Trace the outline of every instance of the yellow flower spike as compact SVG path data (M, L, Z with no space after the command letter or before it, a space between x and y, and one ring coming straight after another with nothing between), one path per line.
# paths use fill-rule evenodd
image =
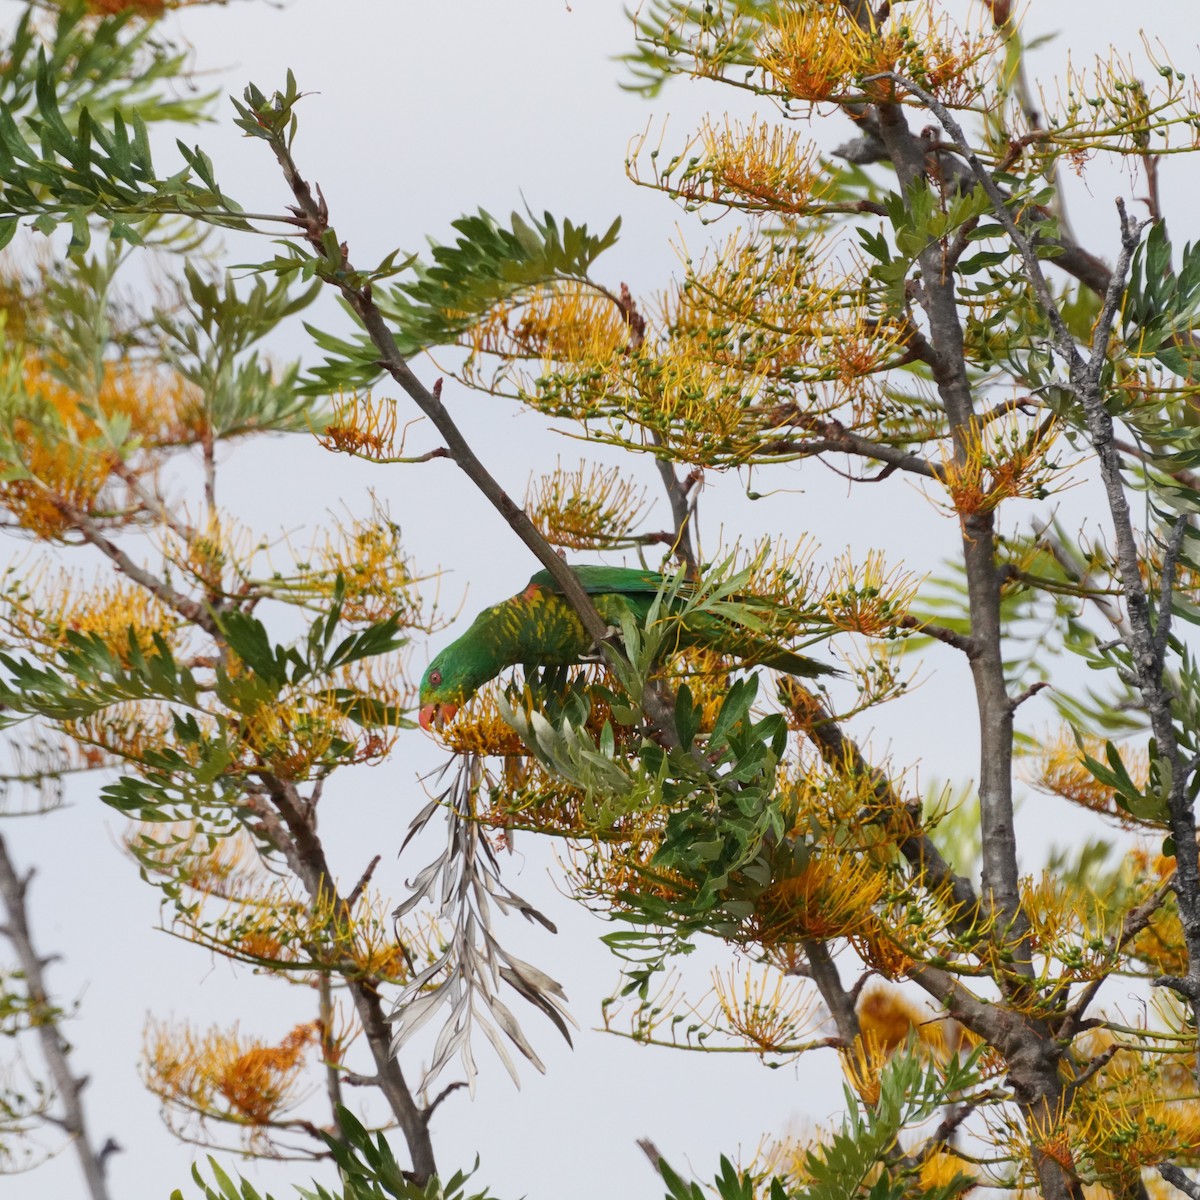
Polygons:
M342 619L349 623L376 623L398 613L402 627L427 629L430 623L423 617L417 586L424 580L414 572L402 546L399 527L378 506L371 518L339 525L316 546L311 556L318 566L311 576L299 578L297 588L311 586L314 592L326 597L331 595L334 583L340 575L343 583Z
M295 940L320 949L329 965L335 967L339 976L381 979L391 983L403 983L412 973L412 959L432 960L431 938L436 932L412 927L405 929L405 941L412 944L409 950L398 942L396 929L385 897L375 889L366 889L351 911L331 896L324 897L322 903L308 910L297 905L295 928L285 930Z
M678 176L666 182L656 173L654 186L667 187L680 198L693 203L714 203L753 212L801 214L820 201L828 186L822 176L819 149L798 131L788 131L768 121L753 120L748 127L727 120L720 130L706 120L695 140L701 150ZM630 167L636 181L636 167Z
M981 427L974 421L964 433L965 456L959 461L950 448L943 446L940 481L949 494L951 507L961 517L994 510L1005 500L1018 498L1043 499L1054 480L1067 470L1049 459L1049 453L1061 430L1057 421L1031 422L1016 410Z
M607 468L582 462L575 471L565 471L559 464L553 472L530 482L524 506L535 526L552 544L574 550L612 549L625 544L637 544L629 539L646 509L646 491L618 467Z
M713 993L721 1020L727 1028L766 1055L806 1041L813 1037L820 1023L820 1006L815 996L796 979L790 979L776 969L758 970L731 968L726 975L713 971Z
M247 574L248 566L265 547L263 540L225 514L210 510L196 526L191 526L185 512L177 530L158 526L151 535L159 541L164 559L209 593L218 596L243 596L248 585Z
M661 842L663 831L661 814L635 813L623 821L609 840L569 845L572 882L578 886L579 893L606 909L620 909L623 895L646 895L676 901L687 894L688 885L668 869L649 866Z
M325 762L346 725L342 709L322 695L286 694L261 705L242 720L240 727L243 744L243 762L247 769L264 767L273 773L292 780L306 780L317 765Z
M173 1028L163 1023L151 1022L144 1036L142 1071L146 1086L167 1105L182 1105L198 1114L260 1128L278 1120L302 1099L306 1089L301 1076L307 1051L321 1041L317 1022L297 1026L276 1045L242 1035L236 1026L226 1032L216 1027L199 1036L186 1026Z
M503 832L504 837L510 829L526 829L555 836L594 836L594 822L589 821L585 793L547 770L535 759L514 754L502 757L496 777L499 786L490 790L487 807L479 814L479 820Z
M1043 746L1041 754L1031 774L1030 782L1041 790L1060 797L1080 806L1116 819L1128 827L1138 824L1132 817L1116 805L1114 789L1094 777L1083 762L1085 755L1103 764L1107 763L1105 741L1099 738L1084 737L1081 745L1070 728L1063 728ZM1135 785L1145 789L1149 776L1149 758L1146 749L1121 747L1121 758Z
M566 282L534 289L517 300L505 300L466 330L459 341L474 355L538 363L547 371L561 365L603 362L626 350L630 341L630 329L619 305L607 294L594 287Z
M903 568L888 568L882 552L872 549L862 564L856 563L848 551L835 563L823 588L822 607L830 623L837 629L877 637L893 635L904 618L920 584L920 578Z
M1147 925L1124 949L1130 958L1145 964L1150 976L1175 975L1187 969L1188 955L1183 927L1177 912L1172 908L1164 907L1155 912Z
M167 641L168 647L178 643L179 618L144 588L119 583L101 584L76 595L63 595L58 615L47 620L47 630L65 643L67 632L96 635L124 663L128 664L133 653L153 653L155 636Z
M788 941L819 941L863 935L868 937L877 933L878 921L871 908L883 897L887 887L887 877L858 854L837 853L833 849L811 855L806 864L792 876L772 884L757 902L752 924L754 940L766 948Z
M978 1168L957 1155L952 1148L933 1150L922 1159L918 1171L918 1182L922 1191L944 1193L956 1180L960 1180L965 1176L975 1180ZM964 1184L956 1190L960 1192L967 1190L973 1184Z
M1199 143L1194 115L1200 107L1200 89L1193 78L1175 70L1161 45L1154 46L1143 36L1142 45L1147 62L1135 63L1131 55L1119 56L1115 51L1082 69L1069 61L1066 73L1058 78L1057 98L1041 97L1047 136L1032 143L1028 149L1033 164L1064 154L1080 174L1089 159L1099 152L1142 157L1151 141L1164 151L1193 148Z
M802 6L787 6L774 19L759 54L759 63L788 95L814 105L865 97L876 101L892 98L892 85L885 80L857 87L854 80L894 70L918 81L951 108L965 107L977 100L988 79L978 67L1000 45L1000 34L982 23L976 31L963 31L939 17L932 4L908 5L881 28L859 26L836 0L815 0Z
M176 880L197 894L232 900L257 895L272 883L249 836L244 832L221 838L211 836L195 823L164 824L143 822L131 825L123 839L126 848L149 874Z
M736 543L732 550L738 570L748 568L750 573L747 590L756 597L773 602L783 609L794 611L805 606L814 588L815 573L814 560L818 547L815 541L803 536L793 544L784 539L760 539L743 551Z
M859 1034L850 1047L839 1050L844 1075L852 1088L869 1107L878 1103L881 1093L881 1077L890 1057L890 1051L872 1031Z
M177 649L179 619L146 590L123 582L111 582L105 577L90 580L68 571L50 573L43 564L27 571L23 564L19 575L12 568L0 604L0 626L11 640L24 647L53 652L65 646L69 632L96 634L124 663L128 661L131 637L142 652L151 651L155 634Z
M263 767L289 780L303 780L333 762L343 764L371 762L387 755L400 729L388 709L401 706L412 691L387 674L387 668L363 660L336 674L333 688L311 692L287 690L246 716L239 724L244 750L242 758L247 769ZM357 693L356 719L352 719L346 691Z
M174 727L172 712L167 704L147 701L114 704L82 717L62 722L63 731L81 747L85 765L91 767L107 765L106 755L125 762L142 762L151 751L170 742Z
M803 6L791 6L779 11L768 34L767 44L759 52L759 64L772 78L777 86L794 98L816 104L833 100L844 95L860 58L851 29L853 22L846 16L837 0L818 0Z
M1021 900L1030 913L1030 946L1034 953L1060 965L1057 969L1063 978L1082 980L1102 977L1112 969L1111 956L1105 947L1118 939L1123 914L1098 903L1089 893L1074 889L1051 872L1045 871L1039 877L1025 876L1019 882Z
M493 682L492 686L483 688L461 707L454 718L440 730L440 740L456 753L503 757L528 755L528 751L515 731L500 716L497 700L500 687Z
M327 450L349 454L372 461L385 461L396 456L395 441L398 424L396 400L388 398L375 398L369 392L362 395L354 392L348 397L342 392L333 401L333 413L328 422L316 434L318 442Z
M24 365L24 386L30 402L24 412L12 418L9 430L18 462L4 465L24 468L30 475L0 485L0 502L24 528L45 538L57 538L73 523L72 510L91 517L116 507L111 486L123 454L129 454L125 466L139 475L157 467L159 448L195 441L190 415L198 403L196 389L172 373L121 361L105 364L101 378L86 397L66 385L43 363L31 358ZM109 445L96 416L97 410L108 418L120 417L128 419L130 442L121 448Z

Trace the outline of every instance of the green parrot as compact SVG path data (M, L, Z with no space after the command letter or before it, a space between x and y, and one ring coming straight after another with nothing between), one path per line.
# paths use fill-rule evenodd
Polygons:
M577 663L594 650L594 641L547 571L535 573L521 593L481 612L466 632L432 659L419 687L420 725L427 731L452 719L458 709L486 682L513 665L564 666ZM709 613L696 613L679 623L677 645L703 647L799 676L837 674L836 669L784 649L749 628ZM602 620L619 629L623 616L631 615L644 625L654 600L665 582L662 574L636 569L588 565L573 568L585 591L589 593ZM742 597L738 602L766 610L775 608L768 601Z

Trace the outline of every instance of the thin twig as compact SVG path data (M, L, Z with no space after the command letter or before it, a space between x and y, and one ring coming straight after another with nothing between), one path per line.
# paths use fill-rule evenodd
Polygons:
M362 875L348 896L346 902L348 908L353 910L381 860L381 855L375 855L365 869Z
M1032 683L1021 692L1012 698L1010 702L1011 708L1014 712L1021 705L1045 689L1052 686L1050 682L1045 680Z
M911 616L905 616L898 623L901 627L914 630L959 650L972 659L978 652L976 644L971 637L937 624L923 621Z
M1080 1074L1070 1081L1070 1092L1075 1093L1103 1069L1122 1048L1119 1044L1113 1043L1090 1059L1085 1065Z
M140 565L103 533L94 520L81 510L60 497L50 496L51 501L85 540L109 558L121 573L153 594L170 608L212 636L218 636L219 629L213 614L201 604L171 587L167 582Z

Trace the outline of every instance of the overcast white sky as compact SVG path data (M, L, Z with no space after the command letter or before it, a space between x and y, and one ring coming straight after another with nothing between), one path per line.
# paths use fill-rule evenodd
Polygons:
M631 43L619 0L446 0L438 5L401 0L294 0L281 6L243 3L179 16L200 67L231 92L250 79L270 93L291 66L305 91L296 155L303 172L323 186L337 228L360 264L447 234L450 219L481 206L500 215L525 203L602 229L618 213L624 217L621 241L598 265L598 276L647 296L673 272L680 214L666 199L631 186L622 170L629 138L670 114L668 142L682 142L704 112L746 111L733 91L682 81L651 103L620 91L614 56ZM659 1197L663 1190L633 1141L650 1136L678 1169L710 1177L720 1152L750 1154L758 1140L837 1111L834 1062L814 1056L774 1073L747 1061L647 1050L592 1031L618 968L598 939L606 927L556 892L547 848L526 836L506 864L513 886L548 911L561 928L557 939L513 928L513 944L564 982L582 1030L572 1054L531 1018L528 1025L550 1068L545 1079L526 1068L519 1095L485 1049L478 1097L454 1096L434 1120L435 1147L446 1171L483 1159L478 1178L502 1198ZM309 994L248 975L156 931L156 899L117 848L122 825L87 786L73 790L71 807L44 819L6 822L3 831L17 860L40 868L30 898L40 950L64 956L49 975L61 1001L80 1003L71 1031L95 1139L115 1136L127 1151L111 1160L113 1192L125 1200L158 1200L186 1182L196 1150L172 1140L135 1070L146 1011L206 1025L238 1019L246 1031L276 1038L312 1014ZM383 473L332 458L305 439L279 440L232 455L221 491L226 503L262 532L320 526L333 511L365 512L371 487L388 502L419 565L446 569L442 595L453 606L468 589L467 612L517 590L536 565L446 461ZM719 530L814 535L830 558L851 542L927 571L956 546L956 528L904 481L852 498L837 478L812 465L774 470L772 498L750 503L737 477L711 481L702 512L707 550L714 551ZM396 900L419 861L397 864L393 853L423 798L416 776L443 756L423 735L406 734L391 762L333 790L323 804L322 831L346 880L353 881L374 852L385 853L376 881ZM1070 52L1078 63L1109 43L1136 51L1140 19L1149 18L1183 70L1197 70L1195 0L1140 6L1109 0L1032 3L1029 31L1060 35L1036 57L1047 73ZM967 673L954 661L941 676L883 719L872 744L904 765L924 761L924 781L948 771L971 776L974 731L955 722ZM578 444L544 431L544 422L492 400L447 388L447 399L468 438L513 494L522 495L531 466L578 458ZM221 124L185 135L208 148L225 188L255 210L279 209L288 198L263 146L237 136L221 108ZM1102 255L1115 243L1109 176L1097 172L1075 187L1075 228ZM1 1185L12 1200L81 1195L74 1160L65 1153L56 1162ZM1163 194L1176 239L1186 239L1197 174L1181 162L1164 167ZM281 1200L308 1166L250 1167L246 1171ZM834 117L819 134L827 146L849 137L848 123ZM333 304L308 318L345 328ZM280 356L304 352L299 327ZM1021 711L1032 727L1049 719L1032 705ZM709 235L691 224L685 234L693 249ZM1054 814L1039 812L1038 829L1054 828ZM655 477L648 461L638 469L653 489ZM416 368L430 382L437 370L426 362ZM175 162L165 142L159 168Z

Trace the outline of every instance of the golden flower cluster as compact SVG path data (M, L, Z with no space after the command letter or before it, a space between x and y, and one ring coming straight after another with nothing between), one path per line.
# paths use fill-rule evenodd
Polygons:
M1009 419L998 419L983 426L972 424L965 433L961 458L948 449L943 450L940 480L950 496L951 507L961 518L992 511L1004 501L1015 498L1040 499L1047 495L1051 485L1064 469L1048 457L1061 429L1055 420L1028 425L1015 410Z
M920 579L902 567L889 569L881 551L871 550L861 564L855 562L848 552L836 562L820 588L822 607L829 621L836 629L876 637L894 636L920 586Z
M786 131L777 124L755 119L748 127L727 120L719 129L706 120L697 135L661 168L658 149L648 155L652 176L644 181L638 173L647 137L640 138L631 153L628 169L634 181L663 190L692 204L712 203L749 212L800 215L820 202L825 191L817 146L798 131Z
M318 1023L299 1024L276 1045L241 1034L236 1026L227 1031L215 1027L201 1035L187 1027L173 1028L164 1023L151 1022L145 1033L142 1072L147 1087L165 1103L183 1106L198 1114L253 1127L266 1127L279 1120L304 1097L305 1086L302 1074L307 1050L322 1043Z
M461 339L471 354L538 363L547 371L559 364L603 363L628 348L631 336L627 317L614 297L593 286L566 282L533 289L516 301L507 301L497 305L480 321L471 326Z
M722 1028L733 1033L764 1054L791 1053L815 1036L820 1024L820 1006L811 988L773 968L762 970L730 970L725 974L713 972L713 991Z
M869 82L871 76L894 71L914 79L950 107L967 107L979 97L985 83L979 65L997 46L997 33L984 29L977 32L958 30L937 18L932 2L908 7L882 29L871 23L860 26L838 0L810 0L780 9L769 23L758 61L780 91L793 98L815 105L852 100L893 98L892 85L885 81Z
M188 442L195 436L189 425L197 405L194 389L179 377L124 361L106 364L94 395L83 395L65 384L46 364L31 358L25 362L23 386L28 402L13 409L6 423L9 461L2 464L20 475L0 485L0 502L24 528L44 538L57 538L76 521L77 513L87 517L103 516L108 508L107 490L126 447L112 445L100 421L127 423L129 444L138 446L139 470L153 470L155 449Z
M548 541L563 548L577 550L613 549L625 544L642 517L646 506L646 492L618 466L609 468L582 462L575 471L566 471L560 467L530 483L524 506L533 523Z
M389 398L376 399L369 393L362 395L355 393L348 396L341 394L334 398L332 415L316 433L317 440L327 450L345 453L376 462L386 462L396 456L395 441L398 425L396 400Z
M324 596L330 595L334 581L340 577L343 586L342 619L351 624L377 623L399 613L401 627L428 629L428 621L423 617L417 587L423 581L415 572L402 547L400 528L382 512L377 512L370 520L354 520L346 526L341 525L315 550L316 568L311 581Z
M861 855L837 852L831 849L812 854L794 873L773 883L757 901L751 923L752 939L768 950L784 942L825 941L840 938L872 940L879 935L879 919L873 908L884 896L888 883L886 875Z
M1085 764L1085 755L1107 766L1106 744L1103 739L1092 737L1077 739L1070 729L1063 728L1043 746L1032 779L1033 784L1042 790L1103 815L1115 818L1125 825L1132 826L1140 823L1116 804L1114 788L1095 777ZM1144 790L1149 780L1149 754L1144 748L1122 747L1120 751L1122 761L1135 785Z

